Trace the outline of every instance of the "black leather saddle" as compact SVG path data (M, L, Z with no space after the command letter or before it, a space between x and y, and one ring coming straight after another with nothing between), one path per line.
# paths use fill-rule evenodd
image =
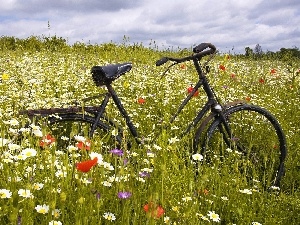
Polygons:
M101 86L107 84L109 84L116 79L127 72L131 70L132 66L132 63L123 63L119 64L113 64L105 66L93 66L91 70L92 76L94 81L97 86Z

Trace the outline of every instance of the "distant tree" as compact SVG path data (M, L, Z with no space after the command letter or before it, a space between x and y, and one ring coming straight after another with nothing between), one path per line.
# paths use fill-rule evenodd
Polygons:
M263 54L262 47L258 44L257 44L254 49L254 53L257 58L261 57Z
M246 47L245 50L245 56L250 57L253 55L253 51L250 47Z

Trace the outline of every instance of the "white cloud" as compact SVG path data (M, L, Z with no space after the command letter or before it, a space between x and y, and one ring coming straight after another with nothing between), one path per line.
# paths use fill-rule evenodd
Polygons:
M271 2L260 0L229 0L225 1L213 0L182 0L154 0L150 1L144 0L137 1L133 0L76 0L0 0L1 7L0 12L0 35L12 36L23 38L33 35L55 35L65 38L71 44L77 41L96 43L111 42L120 42L125 34L133 42L148 45L151 40L165 47L190 47L201 42L212 42L222 51L228 51L234 46L236 52L243 52L246 46L250 47L259 43L265 49L276 51L283 47L287 48L299 45L300 41L299 33L300 15L300 0L275 0ZM48 20L50 24L50 31L48 27Z

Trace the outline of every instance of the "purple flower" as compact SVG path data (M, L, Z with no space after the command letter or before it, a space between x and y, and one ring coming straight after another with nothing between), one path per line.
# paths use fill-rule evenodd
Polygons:
M149 173L145 171L141 172L139 174L140 177L150 177L150 173Z
M118 198L122 199L126 199L131 197L132 195L132 193L130 192L119 192L118 194Z
M110 153L114 154L118 156L123 156L123 150L119 149L112 149L114 150L110 150Z

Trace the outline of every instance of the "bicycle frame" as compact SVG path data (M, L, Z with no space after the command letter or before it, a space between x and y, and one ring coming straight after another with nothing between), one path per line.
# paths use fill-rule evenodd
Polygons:
M199 88L202 87L208 98L207 101L203 107L197 114L191 123L187 127L180 137L181 138L190 132L192 128L194 128L199 122L210 110L216 113L216 115L219 115L221 107L215 96L213 91L210 86L206 77L201 68L200 64L197 59L193 59L194 65L199 76L199 79L195 86L193 90L182 102L175 113L170 119L169 122L172 123L182 110L187 104ZM110 98L112 98L119 111L120 111L126 122L126 124L138 144L142 143L141 142L136 128L132 122L129 116L122 103L112 86L110 83L105 84L108 92L106 93L97 113L95 113L96 118L95 123L92 127L91 132L91 136L95 130L97 125L97 121L102 117Z

